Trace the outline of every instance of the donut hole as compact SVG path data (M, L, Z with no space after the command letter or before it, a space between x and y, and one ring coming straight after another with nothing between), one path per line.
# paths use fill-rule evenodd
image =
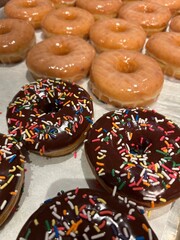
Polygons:
M152 6L143 5L138 7L140 8L138 9L140 12L147 13L153 13L154 12L154 8L150 7Z
M55 113L60 111L63 107L62 105L55 103L49 103L45 104L45 105L42 110L47 114L51 114L51 113L55 112Z
M32 8L37 7L37 2L35 1L25 1L27 2L22 2L22 7L27 8Z
M114 32L125 32L127 29L128 28L124 25L117 23L115 24L114 24L111 26L111 30Z
M130 151L129 151L133 156L140 155L140 156L147 153L147 152L151 146L152 145L152 141L150 139L141 137L136 143L131 143L130 146Z
M68 46L64 46L63 44L57 43L56 44L52 49L52 50L55 56L56 55L63 55L61 56L66 55L70 53L70 48L69 50Z
M65 20L75 20L77 18L76 14L72 13L68 11L65 11L63 14Z
M117 70L124 73L131 73L136 72L137 68L138 67L136 62L131 59L130 60L127 56L126 58L118 62L117 66L116 67Z

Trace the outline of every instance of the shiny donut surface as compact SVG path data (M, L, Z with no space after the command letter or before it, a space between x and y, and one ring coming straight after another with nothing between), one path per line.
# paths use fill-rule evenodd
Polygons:
M8 108L7 115L9 130L16 138L20 138L26 145L29 150L38 152L42 155L51 152L56 151L72 144L81 137L82 134L85 133L92 120L93 111L92 102L88 93L76 84L59 80L42 79L35 82L24 86L16 95L13 99Z
M28 220L18 235L17 240L22 240L26 239L30 240L59 239L82 239L86 240L95 239L101 240L110 239L140 239L157 240L157 238L142 214L142 207L137 206L136 204L126 199L120 198L117 200L107 194L93 190L87 189L78 189L62 193L52 199L47 200Z
M0 226L4 223L15 207L16 201L15 199L20 197L21 190L24 180L24 167L23 169L24 161L24 157L21 153L20 148L20 146L14 138L13 136L9 136L1 134L0 135Z
M116 192L128 197L140 204L146 207L152 207L166 204L180 197L180 160L179 156L180 152L179 148L180 140L180 128L170 120L152 110L142 109L120 109L115 111L107 113L96 122L88 133L85 145L85 149L89 162L96 177L106 190Z

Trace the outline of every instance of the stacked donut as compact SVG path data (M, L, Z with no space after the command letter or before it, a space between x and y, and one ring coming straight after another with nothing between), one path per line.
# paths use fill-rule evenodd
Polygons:
M172 121L153 111L136 107L146 107L156 101L163 87L164 74L180 79L180 59L176 49L179 42L179 17L171 17L179 11L178 3L172 6L161 1L131 1L109 0L102 1L96 0L91 1L23 0L11 0L4 6L4 13L8 17L0 20L0 62L4 64L14 63L25 60L28 69L36 81L23 86L10 103L7 110L8 137L3 135L0 151L0 172L0 189L3 195L0 205L0 226L8 219L19 200L24 178L22 148L47 157L57 157L71 153L85 141L85 151L90 165L97 179L105 190L106 194L85 189L75 190L68 192L46 202L29 219L19 234L18 240L29 239L63 239L67 237L89 239L143 239L156 240L156 236L144 218L139 213L142 209L139 205L150 208L161 206L173 201L180 197L179 186L180 167L179 153L180 129ZM90 78L89 85L92 93L101 101L123 109L108 112L92 125L93 121L93 104L89 93L79 85L73 83L87 77ZM42 31L42 41L36 43L35 35L39 35L37 31ZM133 220L137 220L138 228L133 228ZM166 31L169 23L171 32ZM145 47L145 54L141 50ZM119 213L119 206L123 208Z

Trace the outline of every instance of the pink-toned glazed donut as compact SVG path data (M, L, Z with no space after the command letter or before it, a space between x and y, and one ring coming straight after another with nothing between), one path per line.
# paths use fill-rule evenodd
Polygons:
M118 11L122 4L122 1L120 0L90 0L92 1L86 0L77 0L76 3L77 6L84 9L88 10L89 12L93 14L96 20L102 18L112 17L116 17L118 13Z
M146 34L142 27L133 23L127 21L122 19L113 18L109 18L100 21L96 21L94 25L91 27L90 34L91 43L94 45L98 52L99 52L116 49L142 50L144 43L146 39Z
M171 31L180 33L180 15L178 15L172 18L169 26L169 30Z
M34 29L31 24L23 20L18 19L14 19L7 18L3 19L0 19L0 62L3 63L15 63L24 60L27 54L27 53L32 47L35 43L35 34Z
M49 37L55 35L72 35L87 38L89 34L90 28L93 24L94 22L94 18L92 14L85 10L77 7L61 7L52 11L48 14L46 15L41 24L43 32L44 32L45 36Z
M4 9L5 15L9 17L10 18L16 18L25 20L32 24L35 27L33 28L38 28L41 26L41 22L43 18L47 13L53 9L53 4L48 0L11 0L5 5Z
M171 17L171 13L169 9L168 8L158 4L154 2L138 1L133 1L125 4L120 8L118 16L134 23L138 24L142 26L149 36L157 32L162 31L167 27L168 21L169 21Z

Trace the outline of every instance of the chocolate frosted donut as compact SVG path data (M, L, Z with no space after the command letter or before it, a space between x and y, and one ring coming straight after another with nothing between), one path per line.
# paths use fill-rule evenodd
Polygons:
M180 197L180 183L179 179L180 173L180 129L172 121L167 119L162 115L150 110L144 109L121 109L107 113L96 122L88 133L85 145L86 154L93 171L99 181L107 191L120 194L123 196L127 196L132 200L146 207L154 207L163 205Z
M24 180L24 168L23 170L24 157L21 153L20 149L20 145L17 142L12 136L8 136L1 134L0 135L0 228L12 213L17 204L21 194L21 190L23 186Z
M154 240L158 239L141 213L142 207L137 206L135 203L130 201L126 198L119 198L119 200L115 199L109 195L104 193L88 189L76 189L62 194L52 199L47 200L27 221L18 235L17 240L22 240L29 239L27 240L64 239L74 239L91 240L95 239L112 240L120 239L125 240L131 239L142 240L144 239L149 240Z
M42 155L53 157L66 154L71 152L81 144L85 137L85 135L90 126L93 113L93 106L89 94L84 89L77 85L72 83L59 80L42 79L27 85L26 85L18 92L9 105L7 113L7 117L9 132L19 139L22 140L28 150L33 151Z

